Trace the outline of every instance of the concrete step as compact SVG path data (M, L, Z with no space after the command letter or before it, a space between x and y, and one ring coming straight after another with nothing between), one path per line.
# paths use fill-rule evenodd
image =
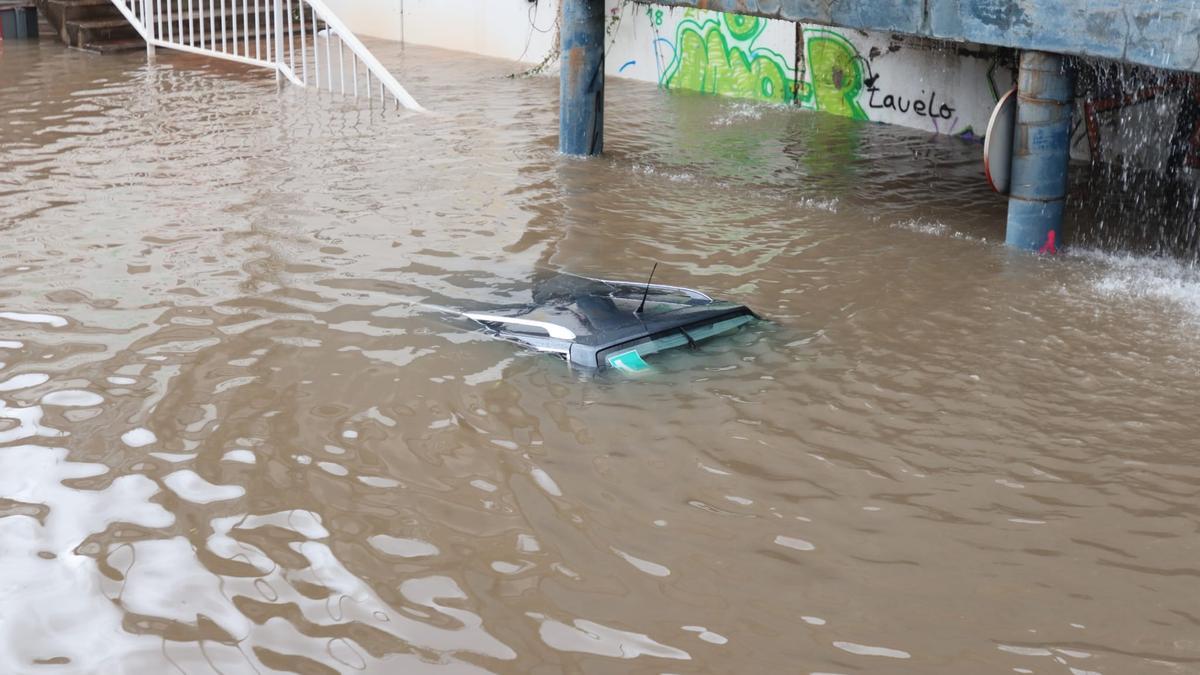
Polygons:
M235 23L239 31L239 43L247 37L253 43L256 37L262 42L273 33L273 23L268 12L268 0L260 0L258 12L254 10L253 4L243 7L242 0L212 0L211 13L208 0L192 0L189 13L189 0L152 0L156 9L162 10L161 36L196 46L220 46L221 24L224 20L228 44ZM145 47L137 31L110 0L37 0L42 14L64 43L68 45L102 53L116 52ZM301 27L293 20L293 34L299 35ZM311 33L311 18L306 16L305 29ZM242 28L248 17L249 32ZM325 28L324 22L318 21L318 29ZM215 23L215 36L209 34Z
M120 17L122 13L108 0L49 0L46 3L47 13L53 16L60 17L60 21L79 20L98 18L107 18Z
M66 21L66 32L70 38L69 45L76 46L134 39L140 39L137 30L122 17L116 18L73 20Z
M88 43L80 46L80 49L91 52L103 54L118 53L145 49L145 43L141 38L133 39L109 40L96 43Z

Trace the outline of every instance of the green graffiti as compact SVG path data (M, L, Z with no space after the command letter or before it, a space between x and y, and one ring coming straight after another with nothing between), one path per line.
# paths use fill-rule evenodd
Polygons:
M724 20L708 19L701 22L691 18L680 21L677 28L675 56L660 79L660 85L670 89L683 89L777 103L789 103L795 99L791 70L783 56L771 50L754 46L754 42L766 28L766 19L725 13L720 15Z
M811 74L811 84L805 83L799 101L804 107L862 120L870 119L857 100L863 89L864 80L861 59L856 48L837 32L821 29L806 29L804 33L807 63Z
M675 56L660 78L660 85L669 89L682 89L776 103L797 103L803 107L861 120L870 119L858 99L865 90L863 60L855 46L838 32L822 28L805 28L804 33L805 61L808 73L807 81L795 82L792 70L784 56L772 50L754 45L766 29L768 21L758 17L727 13L703 13L690 8L676 27Z
M766 21L758 17L727 13L723 15L725 23L733 37L738 40L751 41L759 35L766 28Z

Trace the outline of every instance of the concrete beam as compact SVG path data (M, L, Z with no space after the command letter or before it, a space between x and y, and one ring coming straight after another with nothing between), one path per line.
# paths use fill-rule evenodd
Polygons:
M1191 0L656 0L654 4L706 9L869 30L887 31L948 40L1073 55L1101 57L1135 64L1200 73L1200 4Z

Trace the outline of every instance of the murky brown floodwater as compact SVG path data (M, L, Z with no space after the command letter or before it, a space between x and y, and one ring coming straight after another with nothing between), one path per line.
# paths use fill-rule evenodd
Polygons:
M1200 673L1200 449L1196 391L1200 384L1200 275L1186 263L1083 251L1054 261L1010 252L1001 245L1004 202L986 191L972 144L837 118L610 83L606 157L585 162L556 156L557 80L504 80L509 64L449 52L374 43L432 114L378 116L292 88L278 94L270 75L163 51L151 69L140 55L95 57L43 42L6 42L0 60L0 361L0 673L34 672L729 673ZM563 363L464 333L410 304L431 297L500 300L539 267L640 279L659 260L658 280L720 292L751 304L773 322L662 361L652 377L573 375Z

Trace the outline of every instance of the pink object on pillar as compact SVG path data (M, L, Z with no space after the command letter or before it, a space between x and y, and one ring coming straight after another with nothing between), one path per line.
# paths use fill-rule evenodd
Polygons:
M1047 235L1047 239L1044 245L1037 251L1041 254L1045 254L1054 255L1058 253L1055 242L1056 240L1056 233L1054 230L1050 230Z

